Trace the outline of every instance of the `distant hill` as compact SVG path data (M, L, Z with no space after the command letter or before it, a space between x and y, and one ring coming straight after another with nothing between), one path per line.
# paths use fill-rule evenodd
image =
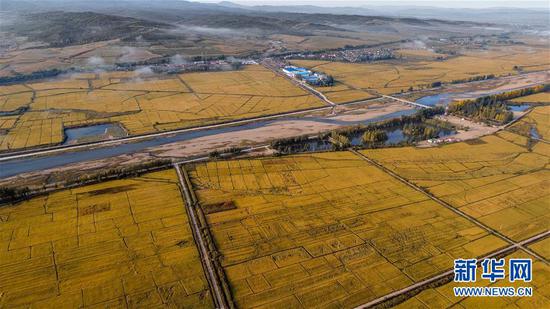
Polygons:
M161 22L176 22L181 16L206 13L235 13L244 12L245 10L231 8L214 4L177 0L74 0L0 0L0 11L6 11L22 13L31 13L55 11L76 12L93 12L105 14L131 17Z
M326 24L314 18L297 18L282 16L278 16L274 15L270 16L244 15L230 14L212 14L205 16L198 16L194 15L183 17L179 23L189 25L208 27L214 28L243 29L243 30L250 29L260 30L265 34L271 33L288 34L309 34L313 31L321 31L325 30L332 31L344 31L346 30L331 26Z
M461 35L493 28L493 23L446 20L438 16L419 18L404 16L379 16L367 9L346 7L340 8L330 8L311 6L244 6L228 2L213 4L175 0L96 0L92 1L76 0L0 0L2 13L13 17L9 23L5 21L2 30L56 47L68 46L115 39L125 40L128 45L134 42L158 46L162 45L168 49L182 48L184 53L193 48L224 49L227 38L237 35L255 43L255 49L266 49L275 34L293 35L319 41L312 43L312 47L324 46L317 43L326 37L326 46L343 46L341 42L345 44L361 45L441 35ZM225 48L230 51L236 48Z
M392 6L366 5L357 7L341 6L336 1L333 7L324 7L312 5L265 5L247 6L228 1L224 1L217 3L207 3L179 0L83 0L0 0L0 11L10 11L26 13L32 13L50 11L61 11L82 12L87 11L112 15L118 15L160 22L176 22L183 16L217 14L257 15L263 13L282 13L321 14L345 15L377 16L464 21L469 21L487 23L514 23L547 25L550 17L550 11L545 9L499 8L477 9L458 9L415 6Z
M324 7L312 5L288 5L284 6L270 5L261 5L249 6L241 5L228 1L224 1L217 3L221 6L234 9L265 12L284 12L295 13L318 14L352 15L373 16L404 17L416 18L479 22L486 23L509 24L517 24L547 26L550 19L550 10L547 8L536 9L532 8L515 8L501 7L476 9L468 8L444 8L424 6L367 5L357 7L341 6L328 7Z
M337 6L333 7L324 7L312 5L288 5L284 6L270 5L255 5L251 6L243 5L228 1L222 1L217 4L224 7L253 11L272 12L287 12L294 13L317 14L326 14L349 15L377 15L376 10L374 10L358 7Z
M28 37L32 40L44 42L54 47L82 44L113 39L133 41L138 37L154 42L170 40L174 43L185 41L198 32L202 38L228 36L229 31L238 30L240 35L251 35L261 38L266 35L277 34L287 34L305 36L312 36L328 32L339 33L352 33L356 31L385 31L394 33L395 26L416 26L438 30L439 25L456 23L442 20L354 15L340 15L321 13L266 12L240 8L240 6L229 3L222 5L169 0L133 1L128 0L114 1L99 0L91 2L78 0L63 2L47 0L39 2L28 0L15 3L13 0L3 0L4 8L10 9L20 16L14 24L4 27L7 31ZM33 4L37 4L30 13L22 13ZM61 8L65 11L47 11Z
M170 27L170 25L163 23L147 21L134 18L109 15L90 12L49 12L45 13L26 14L21 16L16 24L6 26L6 30L11 31L38 41L44 42L48 44L52 47L58 47L72 45L76 45L119 38L135 36L157 30Z

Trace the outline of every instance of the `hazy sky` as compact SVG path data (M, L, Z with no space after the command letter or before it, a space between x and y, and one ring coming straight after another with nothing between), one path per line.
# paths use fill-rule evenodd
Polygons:
M383 1L377 0L294 0L227 0L229 1L245 5L256 5L260 4L273 5L303 5L301 4L324 6L359 6L378 5L382 6L393 5L435 6L438 7L461 8L475 8L498 7L520 7L525 8L532 7L543 8L545 7L550 9L550 0L518 0L514 1L506 0L422 0L387 0ZM218 2L222 0L199 0L199 2Z

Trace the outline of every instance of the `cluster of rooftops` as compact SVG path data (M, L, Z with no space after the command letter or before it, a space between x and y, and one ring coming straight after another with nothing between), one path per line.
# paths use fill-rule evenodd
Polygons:
M307 82L308 83L313 84L317 84L321 81L327 78L326 74L311 71L311 70L305 68L293 66L286 66L283 68L283 72L287 75L293 78L298 78Z

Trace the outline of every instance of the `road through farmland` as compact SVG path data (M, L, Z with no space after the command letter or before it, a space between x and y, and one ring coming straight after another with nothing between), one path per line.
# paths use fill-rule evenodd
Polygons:
M184 194L185 205L188 215L195 240L197 244L204 267L205 273L210 285L216 307L221 309L230 308L222 289L215 267L212 262L213 258L210 254L206 244L200 227L198 221L194 203L190 192L179 165L174 164L178 177L181 188Z

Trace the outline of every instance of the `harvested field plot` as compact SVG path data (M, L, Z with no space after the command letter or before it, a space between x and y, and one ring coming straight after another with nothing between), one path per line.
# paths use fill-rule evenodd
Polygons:
M550 285L550 267L544 263L521 251L517 251L505 257L507 266L510 258L533 258L533 280L527 283L522 281L517 281L513 283L509 282L507 272L505 279L501 279L492 284L489 280L481 278L482 269L478 267L476 283L458 283L452 282L436 288L428 289L402 303L395 307L399 309L422 308L509 308L546 308L550 307L550 299L548 293ZM462 298L454 296L453 287L478 286L483 287L487 286L496 287L533 287L533 297L476 297Z
M514 102L521 103L550 103L550 93L548 92L540 92L542 93L538 93L513 99L512 101Z
M317 308L327 306L350 308L451 268L454 257L479 256L504 246L505 242L488 233L378 169L351 152L336 152L272 158L210 162L188 167L193 185L201 206L205 211L216 244L223 257L221 261L238 306L245 308L254 307L284 308L299 307ZM220 211L220 205L232 205Z
M0 87L0 111L14 111L22 107L28 108L17 115L16 122L12 123L13 116L0 116L0 125L7 131L1 139L0 150L19 149L61 143L64 137L62 129L111 122L119 122L132 135L203 125L323 106L323 102L283 78L260 66L254 65L239 71L171 75L162 79L154 76L139 77L133 72L115 72L96 74L77 74L69 79L12 86Z
M550 53L549 49L520 47L494 48L488 51L472 51L464 55L440 61L416 61L407 63L397 62L390 62L363 64L302 60L291 61L296 65L311 68L332 75L334 79L356 89L372 89L384 94L397 93L412 86L416 87L430 84L437 81L448 82L453 80L464 79L479 75L496 74L496 75L514 73L514 66L524 67L524 71L536 71L550 68Z
M543 143L536 143L529 151L526 138L510 132L503 131L494 135L471 141L447 145L436 148L416 148L410 147L402 148L367 150L361 152L367 156L457 208L517 242L550 229L550 172L547 167L550 162L550 145Z
M0 207L0 275L1 305L10 308L22 306L43 308L52 307L155 307L159 306L178 307L212 307L212 302L177 184L176 173L172 170L143 175L137 178L113 181L61 191L13 205Z
M540 107L535 107L532 111L510 127L509 126L509 130L524 136L528 136L545 139L550 139L550 106L542 106Z

